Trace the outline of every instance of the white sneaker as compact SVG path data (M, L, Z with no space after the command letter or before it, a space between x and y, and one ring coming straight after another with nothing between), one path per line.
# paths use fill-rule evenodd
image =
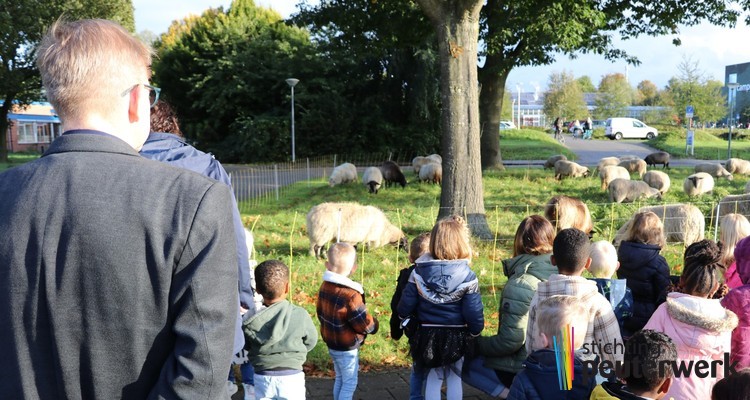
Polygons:
M231 381L227 381L227 392L229 396L231 396L238 392L238 387L235 383Z
M254 385L244 384L243 382L244 400L255 400L255 392Z

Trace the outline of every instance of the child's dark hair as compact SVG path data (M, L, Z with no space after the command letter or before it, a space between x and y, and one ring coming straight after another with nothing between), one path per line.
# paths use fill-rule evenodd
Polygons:
M694 243L687 247L684 254L684 266L680 281L680 287L683 293L700 296L710 296L716 290L720 283L724 272L725 267L722 263L722 259L721 246L711 240L705 239Z
M429 252L430 246L430 242L431 232L426 232L419 235L411 242L409 252L409 258L412 263L417 259L423 254Z
M657 389L665 380L674 376L671 362L676 361L678 357L676 347L671 338L664 333L652 330L644 329L632 335L625 345L624 364L630 366L630 370L625 372L626 376L623 377L628 387L638 391L651 391Z
M551 223L543 217L538 215L532 215L523 219L518 227L514 238L513 253L513 257L523 254L537 255L550 253L552 250L552 245L555 235L555 230Z
M585 266L590 254L590 240L585 232L575 228L568 228L560 231L555 238L553 244L553 254L557 268L562 273L576 273L582 270Z
M750 399L750 368L746 368L727 376L717 382L712 389L712 393L711 400L746 400Z
M289 278L289 268L282 262L278 260L268 260L261 263L255 267L255 271L256 291L264 297L264 299L270 300L277 299L284 295Z

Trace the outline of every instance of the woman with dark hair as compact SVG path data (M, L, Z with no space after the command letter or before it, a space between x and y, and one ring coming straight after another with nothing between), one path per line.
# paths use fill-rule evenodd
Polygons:
M503 272L509 278L503 290L500 306L500 322L497 334L489 337L481 337L478 343L479 354L485 357L485 365L493 369L506 387L510 387L514 377L521 369L527 357L525 342L529 306L539 283L547 280L551 274L559 273L557 268L551 264L550 259L555 234L555 230L550 222L542 216L532 215L524 219L517 229L514 240L512 258L503 260Z

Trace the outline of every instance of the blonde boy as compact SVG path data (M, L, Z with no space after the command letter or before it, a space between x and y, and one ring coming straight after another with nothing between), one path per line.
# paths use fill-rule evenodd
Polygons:
M608 241L603 240L592 243L590 253L591 263L588 270L591 275L595 278L599 278L610 279L619 267L619 263L615 247Z
M626 320L629 319L633 311L633 296L631 290L627 286L625 279L612 279L612 277L620 265L615 247L610 242L602 240L591 244L591 249L590 254L591 262L588 268L589 273L595 277L592 280L596 283L598 291L609 301L622 332Z
M321 335L329 349L336 375L334 385L333 396L334 400L347 400L352 398L356 389L358 378L358 349L363 344L367 334L377 333L379 321L367 312L364 300L364 291L361 285L348 277L356 270L356 251L351 245L344 243L336 243L330 247L322 284L318 295L317 314L321 327Z

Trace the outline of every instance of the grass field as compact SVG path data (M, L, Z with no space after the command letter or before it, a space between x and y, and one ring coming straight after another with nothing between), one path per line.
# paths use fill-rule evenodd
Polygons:
M690 156L686 155L686 129L682 129L675 127L665 127L659 126L659 136L653 140L649 141L649 145L668 152L675 158L680 158L693 157L697 159L714 160L727 160L728 141L719 136L726 131L719 129L695 129L694 144L694 156ZM733 137L732 144L732 157L746 159L750 159L750 137L748 130L741 130L739 135Z
M0 162L0 171L3 171L14 166L20 165L33 160L39 158L40 154L30 153L10 153L8 156L8 163Z
M552 155L561 154L565 154L569 159L574 160L577 158L575 154L559 143L548 134L539 130L525 129L521 130L517 129L510 129L501 131L501 135L500 143L503 160L534 160L545 159Z

